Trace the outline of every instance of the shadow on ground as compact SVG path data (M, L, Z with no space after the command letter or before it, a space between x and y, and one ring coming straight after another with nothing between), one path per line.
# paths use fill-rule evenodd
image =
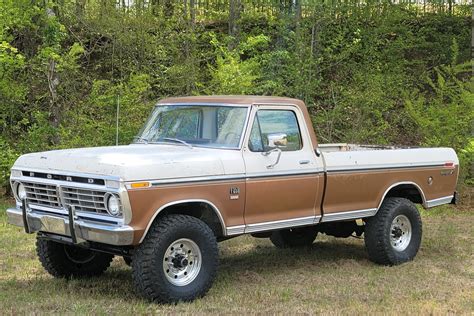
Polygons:
M270 277L281 276L297 269L324 269L325 273L336 273L340 265L348 266L346 264L365 265L373 264L368 261L363 244L346 240L335 240L317 242L310 248L290 249L277 249L267 241L258 240L254 241L249 236L242 240L227 241L220 245L221 253L220 265L216 285L237 287L242 281L242 275L245 278L247 285L251 286L253 281L257 287L261 280ZM66 280L62 279L55 279L42 272L38 275L21 280L17 279L9 280L0 283L0 288L14 288L18 291L35 292L40 295L40 299L48 299L70 295L71 299L88 300L92 297L101 300L116 299L137 302L142 300L134 292L132 281L131 270L120 258L116 258L111 267L103 276L91 278ZM249 271L251 276L255 274L257 278L247 278ZM42 269L38 261L38 270Z

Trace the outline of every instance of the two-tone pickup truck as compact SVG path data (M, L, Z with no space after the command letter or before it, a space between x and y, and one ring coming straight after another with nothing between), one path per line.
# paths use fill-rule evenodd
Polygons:
M115 255L121 256L132 268L134 285L141 295L156 302L188 301L204 295L212 285L218 266L218 241L245 234L269 239L277 248L311 246L319 232L338 237L364 234L368 257L378 264L393 265L412 260L418 252L422 235L422 224L415 202L427 208L454 202L459 163L455 151L449 148L408 148L339 144L319 145L307 109L302 101L290 98L246 96L201 96L164 99L158 103L133 144L120 146L63 150L26 154L17 159L11 171L11 184L16 200L16 207L7 210L9 223L22 227L28 233L37 232L37 253L44 268L55 277L74 277L99 275L107 269Z

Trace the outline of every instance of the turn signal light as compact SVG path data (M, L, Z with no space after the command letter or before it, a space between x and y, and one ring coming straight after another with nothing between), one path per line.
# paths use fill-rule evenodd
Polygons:
M135 182L137 183L132 183L131 186L133 188L145 188L150 186L150 182Z

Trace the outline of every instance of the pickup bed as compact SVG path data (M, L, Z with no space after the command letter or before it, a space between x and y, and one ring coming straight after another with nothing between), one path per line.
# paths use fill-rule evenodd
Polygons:
M419 249L422 231L421 219L415 203L427 208L454 202L459 163L455 151L449 148L400 148L388 146L341 144L318 144L309 114L302 101L290 98L246 96L201 96L163 99L158 103L132 145L74 149L26 154L18 158L11 171L11 184L17 207L6 210L10 223L24 228L27 233L37 233L37 253L44 268L55 277L75 277L97 275L105 272L114 256L121 256L132 268L134 284L140 294L155 302L189 301L206 294L214 279L218 264L217 242L244 234L270 239L275 246L281 248L311 246L319 232L338 237L364 236L369 259L380 264L393 265L412 260Z

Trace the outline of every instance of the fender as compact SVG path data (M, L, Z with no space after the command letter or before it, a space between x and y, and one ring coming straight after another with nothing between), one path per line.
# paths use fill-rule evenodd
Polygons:
M403 182L399 182L395 183L388 187L382 196L382 197L378 205L377 210L374 215L375 215L380 208L386 196L390 190L400 185L412 185L416 187L422 198L422 203L423 207L427 208L427 203L424 192L423 191L419 185L414 182L410 181L401 181Z
M203 199L186 199L184 200L179 200L171 202L168 203L163 205L157 210L155 212L147 225L147 226L139 242L140 243L142 243L155 219L160 213L162 211L171 206L188 203L194 203L192 202L200 203L204 203L211 207L211 208L218 217L220 222L223 233L226 235L226 226L220 211L219 210L213 203L207 200Z

